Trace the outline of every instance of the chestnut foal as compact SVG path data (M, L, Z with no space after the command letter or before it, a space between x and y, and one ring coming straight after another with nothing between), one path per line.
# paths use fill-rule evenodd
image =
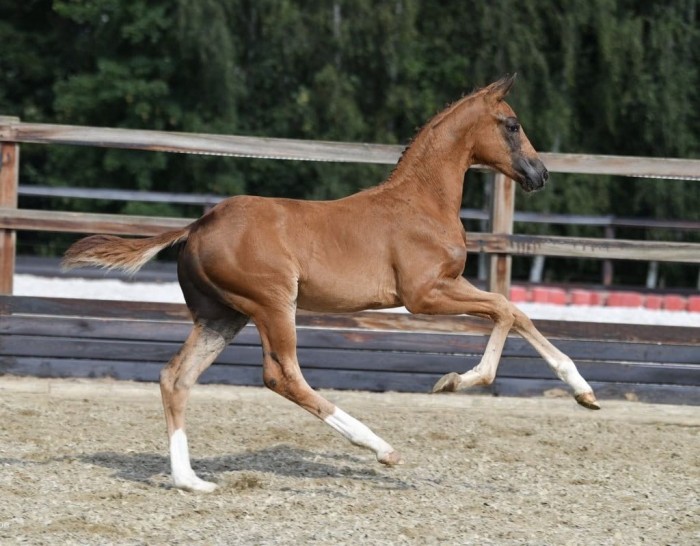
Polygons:
M448 106L420 130L388 179L381 185L338 200L321 202L242 196L227 199L187 227L149 238L133 239L96 235L79 240L66 251L64 265L68 268L91 265L135 271L165 247L179 243L178 277L195 326L181 349L162 370L160 383L170 443L171 474L176 488L211 492L216 486L199 478L191 468L185 426L185 409L191 386L251 318L257 327L262 341L264 385L320 418L354 444L372 450L381 464L394 465L401 462L400 453L366 426L312 390L303 377L296 353L295 310L344 312L404 306L412 313L477 315L494 320L495 325L479 365L463 374L448 374L435 385L434 392L459 390L475 385L487 385L493 381L506 338L512 327L532 345L560 378L571 387L579 404L591 409L599 408L592 390L569 359L540 334L528 317L501 295L478 290L462 276L466 258L466 235L459 217L465 171L476 162L490 166L517 181L527 193L542 188L549 175L504 98L515 80L511 75Z

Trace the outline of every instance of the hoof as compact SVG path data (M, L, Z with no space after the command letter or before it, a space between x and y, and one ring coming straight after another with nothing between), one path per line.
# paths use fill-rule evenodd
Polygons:
M195 476L181 481L176 481L174 485L176 488L190 492L209 493L213 492L218 486L214 483L205 481Z
M434 386L431 393L448 392L453 392L457 391L461 381L460 375L454 372L444 375Z
M575 398L578 404L588 409L595 410L601 409L599 404L596 399L592 391L591 392L587 392L576 395Z
M393 466L403 464L403 461L399 452L395 450L385 455L378 457L378 461L383 464L389 466Z

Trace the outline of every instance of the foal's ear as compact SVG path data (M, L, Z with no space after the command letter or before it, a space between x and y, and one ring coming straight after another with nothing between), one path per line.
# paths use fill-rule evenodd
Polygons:
M508 75L493 83L487 87L487 91L491 98L497 101L503 100L510 90L514 83L517 75L517 73L513 73L512 75Z

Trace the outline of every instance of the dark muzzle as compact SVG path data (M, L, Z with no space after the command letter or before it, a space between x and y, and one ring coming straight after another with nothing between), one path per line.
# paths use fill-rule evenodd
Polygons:
M523 189L528 192L535 191L543 188L549 176L548 171L542 162L537 158L520 157L515 161L514 168L519 177L518 181Z

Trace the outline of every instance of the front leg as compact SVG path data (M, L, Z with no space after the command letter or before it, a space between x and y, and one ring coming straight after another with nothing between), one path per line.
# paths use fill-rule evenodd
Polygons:
M467 314L491 318L495 324L481 361L476 367L463 374L451 373L440 379L433 388L433 392L454 391L476 385L488 385L493 382L508 333L512 327L537 350L545 359L557 376L573 389L576 401L583 406L592 409L600 409L591 388L579 373L571 359L554 347L535 327L529 318L501 295L479 290L461 276L453 279L439 279L417 290L409 298L403 297L409 311L416 313L439 314Z
M588 409L596 410L600 408L592 389L578 371L573 361L558 349L540 333L529 318L521 311L511 304L515 312L514 328L525 340L529 342L546 361L555 374L572 388L577 402Z
M494 381L505 341L512 324L507 321L505 322L496 322L484 352L484 354L479 364L472 369L461 375L453 372L442 377L435 385L432 390L433 393L444 392L453 392L475 386L483 385L484 386L489 385Z

